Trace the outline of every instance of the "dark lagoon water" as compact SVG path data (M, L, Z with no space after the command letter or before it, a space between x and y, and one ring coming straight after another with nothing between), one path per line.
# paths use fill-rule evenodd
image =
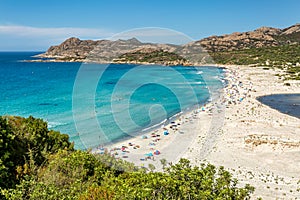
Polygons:
M99 143L118 140L128 136L132 136L162 123L179 113L183 112L210 101L213 93L217 93L223 86L223 69L211 67L184 67L180 66L168 67L155 65L151 66L128 65L109 64L111 65L97 64L38 62L22 62L31 58L39 52L0 52L0 115L15 115L27 117L31 115L37 118L42 118L47 121L50 129L54 129L69 134L71 140L75 142L75 147L82 149L97 147Z
M295 117L300 118L300 94L273 94L275 95L270 95L259 97L258 100L262 103L285 114L287 114Z

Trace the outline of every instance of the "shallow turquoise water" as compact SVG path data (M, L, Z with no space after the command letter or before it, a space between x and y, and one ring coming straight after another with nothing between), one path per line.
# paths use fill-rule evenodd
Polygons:
M47 120L50 128L69 134L71 140L75 142L75 147L83 149L98 146L100 143L114 141L130 136L135 136L147 128L161 123L178 113L182 112L209 101L211 92L215 92L224 86L222 81L223 73L222 69L209 67L179 67L124 65L110 64L112 65L71 63L49 63L19 62L29 58L37 52L27 52L11 53L0 52L0 115L18 115L26 117L30 115Z

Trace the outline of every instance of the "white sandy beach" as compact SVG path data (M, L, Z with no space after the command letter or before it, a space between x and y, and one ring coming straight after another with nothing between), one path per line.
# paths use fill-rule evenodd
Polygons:
M148 164L153 164L157 170L162 170L160 160L164 158L169 162L175 163L182 157L190 159L194 165L206 161L218 166L224 166L238 178L241 184L249 183L257 188L253 197L261 197L265 199L293 199L300 198L300 191L296 191L300 187L300 183L296 184L300 179L300 119L279 112L257 101L257 97L265 95L281 93L300 93L300 82L295 82L288 86L284 86L284 82L274 75L281 71L265 70L257 67L239 66L227 66L228 87L224 89L224 95L206 106L205 111L200 108L180 116L171 124L145 134L147 140L139 137L117 143L107 147L108 151L118 157L133 162L137 165L148 167ZM162 154L150 156L146 161L146 154L153 153L157 150ZM169 135L163 134L167 128Z
M252 88L247 97L240 103L234 105L230 105L226 108L224 124L222 128L216 133L216 141L212 150L204 159L216 165L223 165L228 169L243 183L249 183L257 188L253 198L260 197L264 199L300 199L300 191L296 191L300 187L300 183L296 183L300 180L300 119L279 112L267 106L260 103L256 98L264 95L292 93L300 93L300 83L295 81L289 86L284 86L284 82L274 75L281 72L278 70L263 70L263 68L254 68L243 66L228 66L236 78L243 83L243 88ZM195 160L199 154L195 151L185 155L188 159Z
M135 137L127 140L115 143L109 146L103 147L116 157L125 159L134 163L138 166L143 166L148 167L149 164L153 164L156 168L156 170L162 170L161 159L165 159L169 162L176 163L178 160L186 155L188 151L191 151L193 146L198 148L199 144L192 144L197 141L199 137L206 138L207 131L206 129L211 122L212 111L210 111L214 104L210 103L205 106L205 111L202 111L202 107L199 109L193 110L177 117L177 118L170 123L155 130L149 132L145 132L142 136ZM154 155L157 149L161 153L158 155ZM103 152L99 148L96 152ZM150 152L154 156L147 156ZM169 135L163 135L167 131Z

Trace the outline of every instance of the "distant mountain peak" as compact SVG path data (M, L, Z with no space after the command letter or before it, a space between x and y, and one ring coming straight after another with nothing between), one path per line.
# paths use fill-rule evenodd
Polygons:
M139 40L134 37L133 38L125 39L119 39L115 41L130 43L140 44L143 43L139 41Z
M78 38L76 37L72 37L67 39L63 42L67 42L65 43L70 42L78 42L82 41Z
M129 39L126 41L137 43L141 43L137 38L133 37Z

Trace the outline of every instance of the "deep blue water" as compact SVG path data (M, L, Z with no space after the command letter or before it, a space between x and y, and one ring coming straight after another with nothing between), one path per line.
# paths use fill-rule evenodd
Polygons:
M70 135L70 139L75 142L75 147L83 149L97 146L101 143L118 140L128 136L135 136L147 128L160 123L176 114L205 103L211 98L211 93L217 92L223 85L222 79L223 75L222 69L210 67L203 67L199 68L191 67L140 66L136 65L114 64L108 65L100 64L23 62L34 58L30 58L38 52L0 52L0 115L17 115L27 117L31 115L38 118L42 118L48 122L48 127Z

